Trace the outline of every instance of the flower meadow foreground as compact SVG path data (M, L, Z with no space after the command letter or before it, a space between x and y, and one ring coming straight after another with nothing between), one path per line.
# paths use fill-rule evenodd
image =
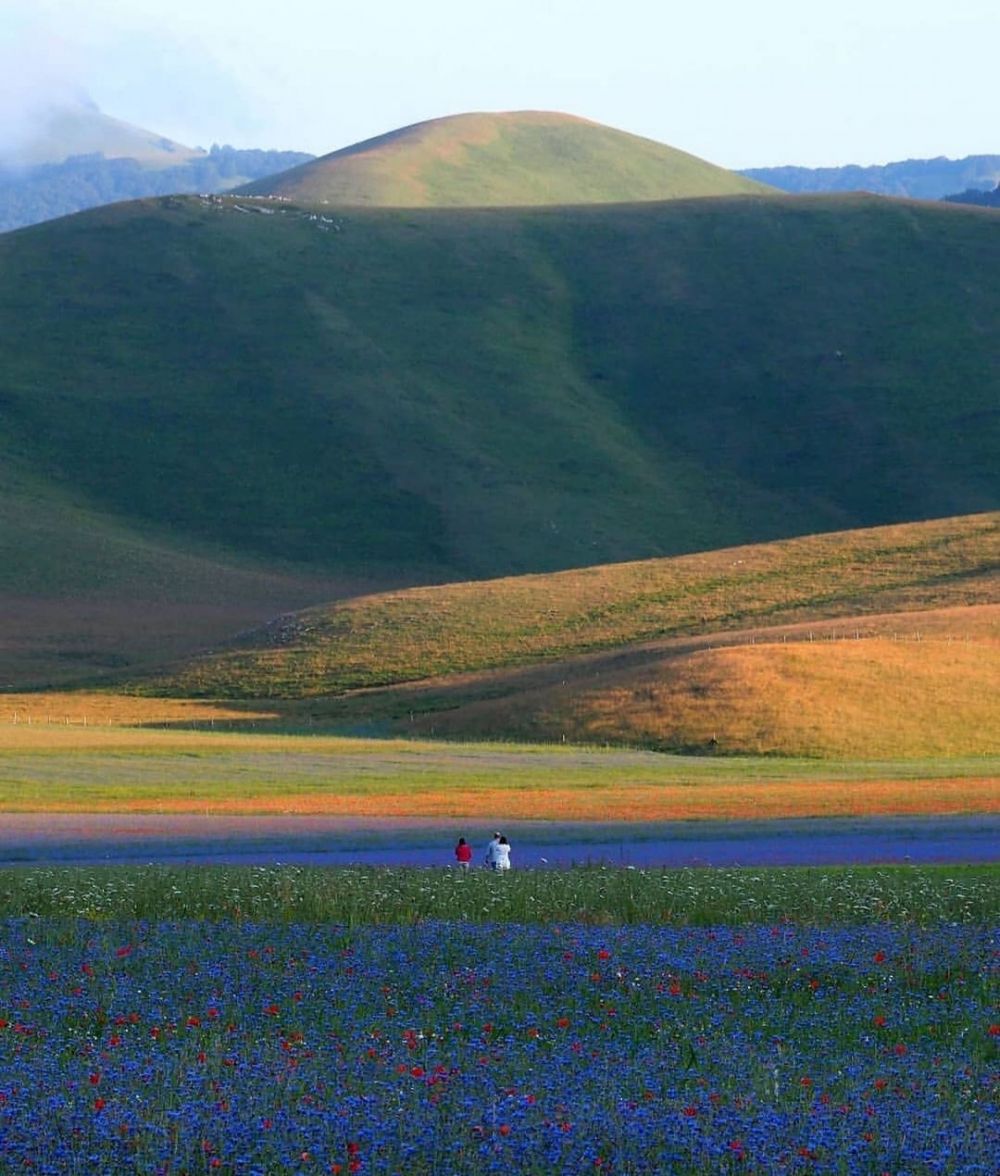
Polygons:
M163 923L7 918L0 939L0 1170L48 1173L603 1173L996 1173L998 1154L998 935L975 925L812 928L787 924L737 928L436 923L372 927L185 921Z

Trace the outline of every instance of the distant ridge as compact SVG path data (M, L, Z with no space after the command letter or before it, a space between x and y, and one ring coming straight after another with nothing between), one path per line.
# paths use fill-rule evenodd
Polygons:
M33 133L1 155L0 164L20 168L62 163L71 157L96 155L106 159L133 159L148 167L174 167L206 154L203 150L187 147L159 134L106 115L89 98L81 97L79 101L54 107L37 115Z
M799 166L783 166L743 169L740 174L792 194L865 191L874 194L920 199L938 200L964 190L990 190L1000 181L1000 154L970 156L956 160L943 157L928 159L913 159L866 166L852 164L840 166L812 168Z
M764 186L671 147L571 115L524 110L520 112L461 114L411 125L337 151L275 177L245 185L239 192L256 195L277 195L306 202L350 206L514 206L628 202L765 192Z
M103 205L149 196L183 193L215 193L296 166L313 157L299 152L244 149L213 145L210 151L184 146L163 136L108 116L84 95L73 102L36 113L26 134L0 148L0 233Z
M74 156L62 162L5 172L0 168L0 233L96 207L149 196L223 192L251 178L273 174L312 158L304 153L213 146L209 152L182 158L176 164L149 166L134 158L106 158L99 154Z

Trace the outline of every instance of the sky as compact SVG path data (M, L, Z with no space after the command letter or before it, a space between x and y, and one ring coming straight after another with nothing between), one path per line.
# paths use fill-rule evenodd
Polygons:
M0 149L30 137L45 106L85 92L109 114L195 147L215 143L324 153L402 125L463 111L538 109L576 114L672 145L727 167L882 163L899 159L1000 153L995 54L1000 41L1000 4L993 0L839 0L835 5L798 0L721 0L708 4L662 0L460 0L293 0L0 0Z

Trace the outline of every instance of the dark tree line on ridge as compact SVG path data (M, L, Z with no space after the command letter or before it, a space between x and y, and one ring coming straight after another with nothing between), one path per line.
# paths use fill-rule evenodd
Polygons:
M969 189L961 193L950 195L945 198L948 202L968 204L989 207L1000 207L1000 184L995 189L988 191Z
M213 145L209 153L179 166L153 169L129 158L109 159L99 154L75 156L56 164L45 164L24 170L0 171L0 231L5 231L106 204L143 197L177 193L220 192L244 182L280 172L308 161L312 156L301 152L247 149Z

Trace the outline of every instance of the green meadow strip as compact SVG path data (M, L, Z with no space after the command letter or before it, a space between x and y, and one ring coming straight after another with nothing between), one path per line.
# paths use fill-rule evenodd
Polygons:
M926 780L980 779L1000 774L1000 756L878 761L831 761L776 757L718 757L666 755L640 750L517 743L454 743L199 731L130 730L8 726L7 733L43 731L45 737L0 750L0 809L7 811L108 810L164 805L175 811L197 811L239 803L242 812L253 811L252 798L260 802L260 811L273 811L268 802L311 794L373 798L431 792L493 793L507 791L514 782L520 790L591 790L629 785L655 791L667 786L692 787L703 801L727 786L795 782L912 780L916 789Z
M0 918L118 920L190 920L333 924L347 926L407 924L438 920L477 923L544 923L710 925L798 923L822 926L883 923L925 925L945 923L992 924L1000 918L1000 865L839 868L685 869L656 870L589 868L513 872L499 876L481 870L465 874L451 869L272 867L183 867L10 868L0 871Z

